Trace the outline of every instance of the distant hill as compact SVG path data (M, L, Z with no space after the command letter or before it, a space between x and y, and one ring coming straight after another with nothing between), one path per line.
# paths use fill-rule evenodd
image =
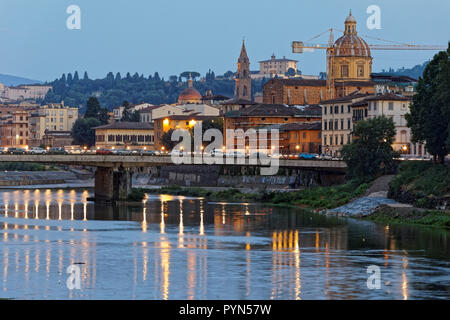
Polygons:
M417 79L419 79L420 76L421 78L426 67L429 62L427 61L420 65L420 64L415 66L411 68L402 68L395 70L391 68L388 70L383 69L381 73L377 73L383 75L408 76Z
M15 86L23 84L41 84L42 82L43 81L34 80L16 76L1 74L0 75L0 83L1 83L7 86Z

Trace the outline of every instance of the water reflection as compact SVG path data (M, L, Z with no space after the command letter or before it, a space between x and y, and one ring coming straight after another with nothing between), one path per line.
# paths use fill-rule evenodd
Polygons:
M88 202L89 192L70 190L5 191L0 193L0 243L1 297L86 299L90 298L159 299L335 299L373 298L392 299L449 298L449 232L418 228L385 226L315 215L290 209L273 208L249 204L209 203L204 200L170 196L148 197L140 205L127 207L112 207ZM65 288L66 268L72 264L80 265L82 291L71 291ZM370 291L365 286L367 276L366 269L370 264L382 267L382 290Z

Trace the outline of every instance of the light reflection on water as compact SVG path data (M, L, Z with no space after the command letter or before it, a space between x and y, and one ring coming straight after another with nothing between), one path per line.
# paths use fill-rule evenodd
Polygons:
M387 226L322 216L294 210L247 204L209 203L202 199L167 196L152 196L144 200L142 205L114 207L87 202L89 191L37 190L0 191L0 271L1 283L0 297L31 299L216 299L396 299L449 298L450 266L449 239L447 231L420 228ZM366 284L368 275L366 271L369 265L378 265L382 271L382 289L368 290ZM81 268L81 290L68 290L66 268L74 263Z

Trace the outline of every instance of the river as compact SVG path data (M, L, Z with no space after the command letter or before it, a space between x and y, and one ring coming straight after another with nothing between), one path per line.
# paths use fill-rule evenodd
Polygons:
M27 299L293 299L450 299L450 231L414 226L390 226L350 219L324 216L290 208L271 207L255 204L209 203L202 199L167 196L151 196L140 205L113 207L87 202L92 190L6 190L0 191L0 298ZM371 275L379 276L379 287L370 289L366 283ZM380 272L367 273L370 265ZM77 269L74 274L67 273L68 267Z

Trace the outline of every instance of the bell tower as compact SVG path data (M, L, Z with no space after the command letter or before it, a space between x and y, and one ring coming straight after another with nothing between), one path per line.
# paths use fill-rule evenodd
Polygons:
M238 67L235 79L236 82L235 87L235 99L242 99L252 101L251 88L250 64L247 54L245 46L245 42L243 40L240 56L238 60Z

